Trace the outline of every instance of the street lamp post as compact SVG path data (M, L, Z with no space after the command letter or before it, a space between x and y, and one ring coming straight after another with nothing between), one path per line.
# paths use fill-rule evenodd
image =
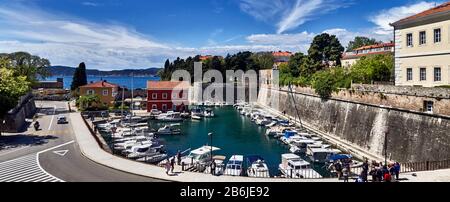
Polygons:
M210 148L211 146L210 150L210 154L211 162L213 162L213 150L212 141L213 133L208 133L208 136L210 136Z

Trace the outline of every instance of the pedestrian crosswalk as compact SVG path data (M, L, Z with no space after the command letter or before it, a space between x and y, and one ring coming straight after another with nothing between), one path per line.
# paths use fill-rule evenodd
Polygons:
M63 181L49 174L43 170L40 166L38 162L37 155L39 154L33 154L4 162L0 162L0 182L61 182Z

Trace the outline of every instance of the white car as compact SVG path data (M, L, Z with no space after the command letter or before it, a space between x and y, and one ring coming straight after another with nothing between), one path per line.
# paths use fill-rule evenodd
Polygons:
M57 119L57 124L67 124L68 122L66 117L64 116L59 116Z

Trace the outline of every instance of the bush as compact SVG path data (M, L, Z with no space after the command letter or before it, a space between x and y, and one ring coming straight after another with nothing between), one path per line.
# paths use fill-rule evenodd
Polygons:
M330 98L332 93L332 92L337 91L336 82L336 81L333 75L330 71L320 71L316 73L315 73L313 77L312 87L313 87L315 91L321 98L326 99Z

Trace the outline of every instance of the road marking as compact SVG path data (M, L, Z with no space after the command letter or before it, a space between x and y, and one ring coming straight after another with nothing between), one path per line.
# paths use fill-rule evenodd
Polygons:
M37 181L41 182L46 181L54 181L63 182L62 180L51 175L46 172L40 166L37 157L37 152L36 154L32 154L11 160L0 163L0 182L10 182L33 181Z
M64 156L69 150L60 150L58 151L54 151L52 152L60 156Z
M53 121L56 111L56 104L54 107L54 111L52 116L51 121L49 125L48 130L49 132L51 129L51 128Z
M40 164L39 159L39 155L46 152L65 146L71 144L75 142L73 139L72 141L43 150L39 152L7 161L0 163L0 182L60 182L64 182L64 181L50 174L44 170ZM68 150L62 150L65 156Z
M73 141L70 141L66 143L52 147L53 148L49 148L45 150L43 150L37 153L38 155L52 150L65 146L71 144L75 142L75 140L71 140Z
M16 152L20 150L22 150L31 146L25 146L11 151L10 151L0 154L0 156L2 156L12 153Z

